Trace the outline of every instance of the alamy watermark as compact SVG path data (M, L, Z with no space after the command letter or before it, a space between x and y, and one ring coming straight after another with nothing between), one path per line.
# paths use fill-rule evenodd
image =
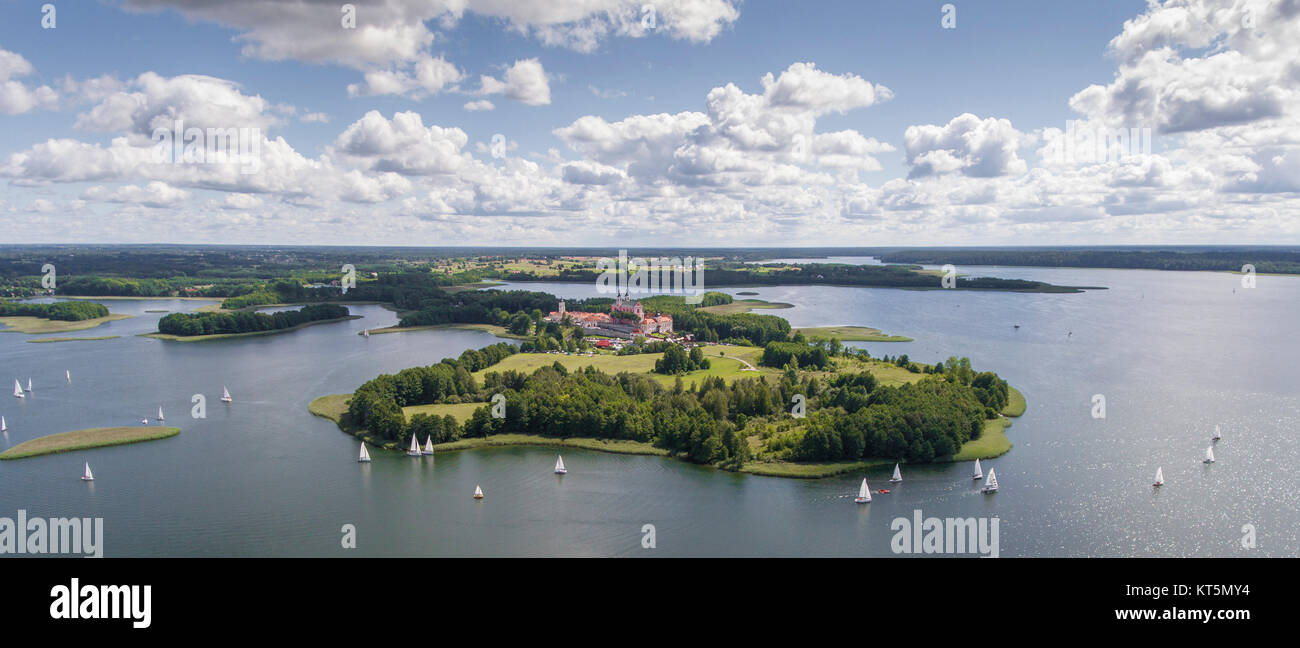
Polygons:
M1046 158L1059 163L1089 163L1116 162L1128 155L1150 155L1152 136L1150 127L1121 128L1080 126L1078 120L1067 120L1065 132L1049 138Z
M704 266L701 259L691 257L657 258L647 259L636 257L629 259L626 250L620 250L617 260L606 257L597 260L597 268L601 273L596 281L597 292L603 294L629 295L636 294L684 294L686 303L697 304L702 301L704 290Z
M79 554L85 557L103 558L103 518L56 518L28 517L25 509L18 509L16 518L0 517L0 554Z
M169 164L240 164L240 174L256 174L261 168L261 129L256 127L199 128L195 127L186 128L183 120L176 119L170 128L155 128L151 136L154 143L154 162Z
M940 518L934 517L924 518L921 509L915 509L912 518L898 517L891 522L890 529L896 532L891 541L891 550L896 554L977 554L983 557L998 558L1000 553L999 536L999 518L956 518L952 517Z

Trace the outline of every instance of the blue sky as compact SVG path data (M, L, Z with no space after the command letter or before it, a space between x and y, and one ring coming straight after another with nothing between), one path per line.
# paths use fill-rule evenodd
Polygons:
M945 2L852 1L799 3L671 0L659 3L654 30L639 29L642 2L599 0L586 13L556 1L522 5L486 0L449 14L438 0L356 2L359 23L381 30L380 45L352 42L337 26L339 3L208 2L201 0L56 3L57 28L41 29L41 2L0 2L0 71L8 96L0 97L0 180L8 185L0 210L12 216L14 241L198 242L508 244L698 243L750 245L1203 242L1300 242L1293 209L1300 176L1293 139L1295 82L1285 71L1295 59L1296 16L1270 0L1170 0L1166 2L954 2L956 28L942 28ZM214 169L161 169L138 163L149 142L141 129L162 114L186 115L209 126L263 126L268 140L285 139L283 174L240 179ZM1151 128L1155 146L1102 160L1048 161L1042 149L1071 119L1106 129ZM376 72L410 77L422 60L455 71L453 81L397 92L348 92ZM764 75L803 98L821 94L830 99L784 104L765 94ZM241 105L228 123L197 106L216 98ZM330 226L360 218L387 225L347 235ZM711 111L708 95L730 83L740 91ZM671 133L646 134L642 118L662 114ZM495 133L512 143L504 158L488 152ZM418 127L396 126L398 113L418 114ZM499 80L503 89L485 94L481 74ZM492 110L467 111L471 101L491 101ZM388 148L355 154L380 138ZM329 121L303 121L306 113L324 114ZM103 155L90 170L78 161Z

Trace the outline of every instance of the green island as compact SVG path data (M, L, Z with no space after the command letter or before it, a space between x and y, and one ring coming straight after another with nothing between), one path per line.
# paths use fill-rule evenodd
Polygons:
M742 299L728 303L711 306L701 307L701 311L717 314L747 313L754 310L773 309L783 309L792 308L793 304L778 302L769 302L757 299Z
M908 342L914 340L909 337L884 334L880 329L858 326L829 326L827 327L809 327L793 329L810 339L836 339L843 341L892 342Z
M133 317L125 314L111 314L107 308L100 304L72 301L49 303L15 302L0 300L0 324L7 325L6 332L32 333L54 333L90 329L106 322Z
M78 341L92 341L116 339L121 336L113 335L111 336L81 337L56 337L28 339L26 342L31 343L52 343Z
M1024 411L1024 396L991 372L975 372L964 357L929 366L910 361L907 356L874 358L864 350L835 346L824 339L813 343L796 331L784 340L762 346L705 345L682 351L610 353L519 352L509 343L497 343L427 367L415 367L368 381L352 394L325 395L311 402L309 410L378 448L403 451L412 439L432 440L439 452L508 445L576 447L609 452L658 455L745 473L792 478L816 478L903 461L914 463L962 461L1000 456L1012 447L1005 433L1010 417ZM504 418L492 417L492 395L504 394ZM801 395L807 414L797 417L789 408ZM664 361L679 352L679 362Z
M308 326L361 318L350 314L346 307L338 304L312 304L295 311L283 311L270 314L247 311L225 312L172 313L160 319L157 333L140 334L146 337L185 342L265 335L287 332Z
M48 435L21 443L0 453L0 460L11 460L86 449L143 442L172 437L181 433L178 427L148 426L125 426L84 429Z

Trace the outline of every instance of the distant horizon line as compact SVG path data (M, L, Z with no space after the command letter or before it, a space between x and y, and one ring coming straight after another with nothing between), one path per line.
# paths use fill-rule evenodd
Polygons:
M647 245L514 245L484 244L428 245L392 244L234 243L184 243L162 242L136 243L108 242L48 242L44 243L18 243L0 244L0 250L18 247L196 247L231 248L354 248L395 249L471 249L514 250L659 250L667 249L686 250L842 250L847 251L913 249L963 249L970 250L993 249L1074 249L1078 250L1153 249L1300 248L1300 243L1281 244L1245 243L1184 244L1174 243L1132 244L1065 244L911 245L873 245L865 246L819 245L772 246L766 245L711 246Z

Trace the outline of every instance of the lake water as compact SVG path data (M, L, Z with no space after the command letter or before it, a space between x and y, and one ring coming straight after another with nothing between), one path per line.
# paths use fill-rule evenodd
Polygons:
M925 517L998 517L1002 556L1294 556L1300 548L1300 485L1296 431L1300 426L1300 352L1292 339L1300 297L1300 277L1262 277L1247 291L1232 274L1025 268L960 268L963 273L1110 287L1081 294L1051 295L800 286L724 289L796 305L776 313L797 326L858 324L916 338L914 342L864 344L874 355L906 353L924 363L964 354L980 369L995 370L1027 395L1030 410L1008 430L1015 448L984 466L997 469L1001 491L982 496L967 464L904 467L905 480L867 506L852 504L861 473L808 481L733 474L663 458L564 450L569 475L553 475L554 449L502 448L440 454L434 459L374 451L371 465L356 463L357 442L305 410L315 396L349 391L375 375L437 360L500 340L477 331L439 330L360 338L359 330L391 325L396 316L379 306L350 306L362 319L315 326L282 335L181 344L135 336L155 329L159 309L185 310L204 302L105 300L113 311L137 316L66 336L122 335L114 340L30 345L27 334L0 333L0 380L33 377L31 397L0 401L9 429L6 447L41 435L86 427L137 424L161 405L182 434L163 441L0 462L0 516L103 516L108 556L890 556L891 521L920 509ZM592 284L508 284L571 298L596 296ZM1213 466L1200 463L1216 423L1224 430ZM340 548L342 525L356 525L357 549ZM206 394L206 419L190 418L191 396ZM1244 524L1255 527L1258 547L1245 550L1240 542ZM656 549L641 548L645 524L655 525ZM1106 418L1092 418L1095 394L1106 397ZM1157 467L1163 467L1167 485L1157 491L1149 487ZM83 460L91 462L96 481L78 481ZM875 488L886 486L887 470L866 474ZM480 503L469 497L478 483L487 495ZM224 384L236 402L217 401Z

